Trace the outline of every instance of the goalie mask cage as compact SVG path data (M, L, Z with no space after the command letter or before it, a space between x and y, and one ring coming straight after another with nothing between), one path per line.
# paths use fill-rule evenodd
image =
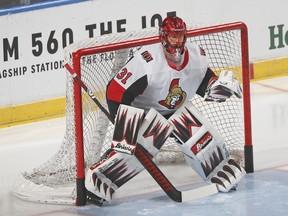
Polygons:
M20 198L31 201L47 203L85 205L86 201L84 181L85 171L91 165L98 161L102 153L110 147L113 126L105 115L73 79L67 71L66 96L66 130L63 141L57 153L45 163L29 172L22 173L15 185L15 194ZM187 43L196 43L204 49L210 60L209 67L218 73L223 69L234 71L236 78L242 83L243 93L243 98L239 99L233 96L223 103L203 102L203 98L196 96L192 99L194 105L207 117L223 136L228 150L232 156L244 166L247 172L253 172L253 157L251 129L250 97L248 43L247 26L241 22L237 22L198 29L188 28L187 37ZM73 69L106 109L105 90L107 84L112 77L141 46L160 42L158 34L158 28L149 28L133 32L110 34L97 37L74 43L65 48L65 60ZM183 162L184 158L172 138L169 138L155 159L155 163L178 163Z

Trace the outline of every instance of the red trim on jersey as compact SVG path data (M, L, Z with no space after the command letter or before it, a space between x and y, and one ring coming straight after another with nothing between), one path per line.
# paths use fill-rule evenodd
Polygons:
M168 60L166 61L168 61L168 65L173 69L179 71L183 69L187 64L189 59L188 49L185 49L184 58L184 60L180 67L178 69L177 67L174 63Z
M121 102L123 97L123 95L125 91L125 89L118 83L113 79L109 85L108 89L107 90L107 99L110 100L118 102Z

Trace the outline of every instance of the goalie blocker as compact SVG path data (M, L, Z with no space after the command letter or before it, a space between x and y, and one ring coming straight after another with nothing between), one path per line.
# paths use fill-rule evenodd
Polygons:
M224 143L224 140L211 123L194 107L191 102L187 102L170 117L169 121L174 127L173 133L178 139L181 144L179 144L180 147L185 156L186 161L203 180L209 183L216 183L220 192L227 192L236 187L238 182L241 180L246 173L244 169L235 162L229 155Z

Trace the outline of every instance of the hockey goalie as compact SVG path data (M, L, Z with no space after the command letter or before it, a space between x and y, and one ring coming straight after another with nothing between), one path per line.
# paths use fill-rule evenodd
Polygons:
M235 79L232 71L223 70L218 77L208 66L209 61L204 50L196 44L186 44L186 25L180 17L168 17L160 24L159 33L161 43L142 47L123 67L108 84L106 94L110 115L115 119L113 136L111 142L111 148L106 151L99 161L88 169L85 180L88 198L100 205L106 201L110 202L113 198L117 189L141 172L144 168L135 155L136 145L142 145L151 158L155 157L169 136L175 137L179 146L185 157L187 163L201 178L209 184L216 184L219 191L228 192L234 189L245 174L245 170L230 157L225 146L225 141L209 121L193 105L190 100L196 94L200 95L208 103L223 103L231 97L242 98L241 84Z

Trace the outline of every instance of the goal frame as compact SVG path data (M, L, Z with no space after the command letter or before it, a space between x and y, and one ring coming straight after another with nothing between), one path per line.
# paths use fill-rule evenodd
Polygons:
M241 38L242 77L243 85L243 101L244 123L244 153L245 169L248 174L254 172L253 156L252 133L251 113L250 92L250 83L249 60L248 31L246 24L242 22L235 22L233 23L223 24L219 25L195 29L187 31L187 37L191 37L232 30L240 30ZM76 192L77 194L76 205L86 205L85 178L85 167L83 141L83 132L82 109L81 103L82 99L82 93L81 86L74 79L73 83L75 107L74 106L75 120L76 166ZM82 56L130 48L137 46L142 46L160 42L159 35L146 38L121 42L98 46L96 46L80 49L72 53L73 65L73 69L81 79L81 69L80 62Z

